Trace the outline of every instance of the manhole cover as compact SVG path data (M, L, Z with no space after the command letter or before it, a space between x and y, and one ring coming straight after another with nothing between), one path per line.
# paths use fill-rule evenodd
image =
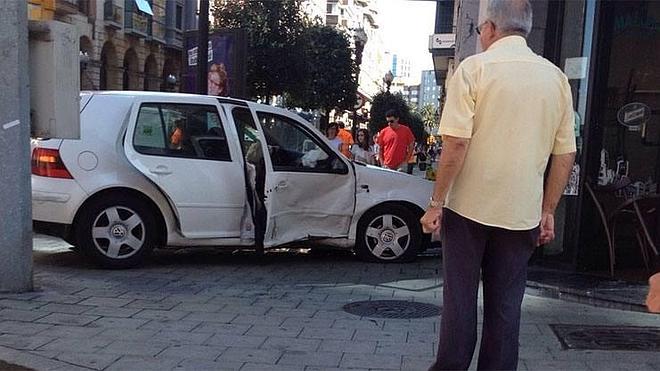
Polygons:
M343 306L344 311L351 314L367 317L382 318L389 318L408 319L438 316L441 312L441 308L435 305L424 303L412 302L396 300L380 300L378 301L365 301L349 303Z
M558 324L552 324L551 327L565 349L590 350L610 350L651 351L656 352L660 351L660 328L656 327L600 326L568 325Z

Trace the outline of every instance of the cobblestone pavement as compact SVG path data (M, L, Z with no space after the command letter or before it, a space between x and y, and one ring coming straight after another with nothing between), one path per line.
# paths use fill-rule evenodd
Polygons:
M39 370L334 370L426 370L433 359L437 340L438 318L406 320L363 318L343 312L342 305L361 300L396 299L441 305L441 274L438 257L422 257L414 263L399 265L366 264L345 253L273 253L262 259L246 253L234 254L205 249L180 252L160 252L143 268L119 271L102 270L86 264L60 240L38 235L35 239L34 270L36 292L0 295L0 359ZM527 295L524 300L520 370L660 370L660 352L615 352L563 350L548 324L570 324L659 326L660 316L600 308Z

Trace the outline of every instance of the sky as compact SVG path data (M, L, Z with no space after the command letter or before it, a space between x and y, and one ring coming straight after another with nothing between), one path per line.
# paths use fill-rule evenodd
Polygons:
M388 51L412 59L411 78L418 81L421 77L421 71L433 69L432 59L428 49L428 41L429 35L433 34L435 21L435 1L393 0L379 0L379 21L385 46Z

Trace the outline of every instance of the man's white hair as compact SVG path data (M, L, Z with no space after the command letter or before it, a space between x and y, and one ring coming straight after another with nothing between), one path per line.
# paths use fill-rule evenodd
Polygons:
M499 32L506 34L512 33L521 35L527 38L532 28L532 6L528 0L490 0L487 9L487 18L494 23Z

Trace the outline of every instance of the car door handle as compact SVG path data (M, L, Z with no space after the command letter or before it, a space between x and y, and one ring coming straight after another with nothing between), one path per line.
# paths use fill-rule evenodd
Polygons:
M288 188L288 183L285 181L280 181L275 188L277 189L275 190L282 190Z
M152 173L158 175L168 175L172 173L172 172L167 166L161 165L159 165L154 168L149 170Z

